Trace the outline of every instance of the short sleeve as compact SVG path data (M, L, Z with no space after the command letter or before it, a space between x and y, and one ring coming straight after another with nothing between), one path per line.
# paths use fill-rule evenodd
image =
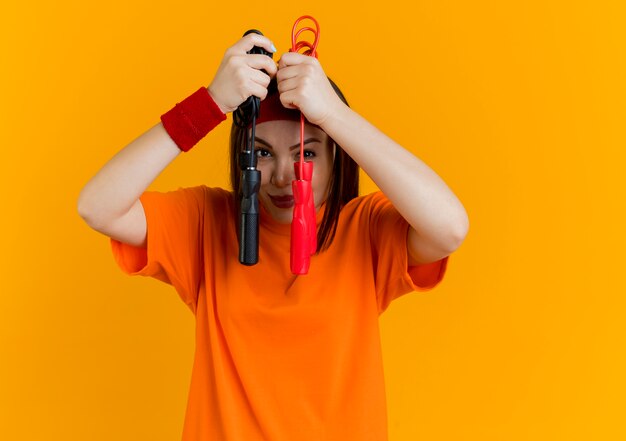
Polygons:
M127 274L151 277L172 285L176 290L181 298L195 314L197 299L203 271L202 258L204 210L205 201L203 186L188 188L180 188L175 191L164 192L148 191L141 195L140 200L145 212L147 227L147 243L145 248L133 246L110 238L113 256L120 269Z
M385 311L393 300L407 293L414 291L427 291L432 289L440 283L444 276L450 255L434 262L408 267L407 237L410 226L384 194L380 190L370 195L370 233L375 279L376 292L379 314Z

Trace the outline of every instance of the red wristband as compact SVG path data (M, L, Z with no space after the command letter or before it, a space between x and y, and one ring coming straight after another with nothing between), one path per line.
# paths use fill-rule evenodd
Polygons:
M181 102L177 103L173 108L161 116L160 118L165 129L177 145L183 152L187 152L218 124L226 119L226 115L221 110L210 95L206 87L202 87Z

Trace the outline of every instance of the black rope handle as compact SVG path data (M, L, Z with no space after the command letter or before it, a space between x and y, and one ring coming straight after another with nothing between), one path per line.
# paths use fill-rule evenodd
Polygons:
M235 124L245 130L244 144L239 156L239 166L241 170L241 180L239 196L239 260L242 265L253 265L258 263L259 245L259 208L258 193L261 183L261 172L256 169L257 163L254 146L256 121L260 111L260 97L250 96L233 112L233 120ZM247 54L262 54L273 58L273 54L258 46L254 46ZM245 32L244 36L252 33L263 34L254 28ZM249 136L247 126L252 128Z

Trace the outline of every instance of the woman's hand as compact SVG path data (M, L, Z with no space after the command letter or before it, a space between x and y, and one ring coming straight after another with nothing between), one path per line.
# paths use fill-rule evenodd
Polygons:
M316 58L295 52L289 52L282 55L278 64L277 82L281 101L286 108L299 109L310 123L321 126L342 106L345 106L334 90L320 64Z
M212 82L207 88L210 95L224 113L232 112L250 96L254 95L262 99L266 97L268 84L276 74L277 70L276 63L268 56L261 54L246 54L255 46L259 46L270 52L275 52L272 42L266 37L255 33L250 33L226 50L225 54ZM260 70L265 70L267 74Z

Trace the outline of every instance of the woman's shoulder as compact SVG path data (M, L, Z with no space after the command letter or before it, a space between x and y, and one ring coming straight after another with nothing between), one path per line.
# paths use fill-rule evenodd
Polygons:
M207 205L214 208L219 209L229 207L231 207L234 201L233 196L233 191L221 187L217 187L209 186L203 184L198 186L194 187L194 191L199 192L205 199Z
M212 200L224 200L231 199L233 192L228 190L221 187L213 187L203 184L195 186L181 187L173 191L186 193L195 195L202 198L208 198Z
M220 187L213 187L202 184L201 185L182 187L176 189L163 192L159 191L150 191L145 193L152 193L155 197L162 196L171 201L188 205L194 205L206 208L212 211L223 209L233 205L233 192ZM162 198L157 198L157 200L165 200Z
M347 203L342 210L342 213L345 209L345 214L359 212L370 211L380 205L389 202L388 198L384 194L382 191L378 190L364 195L360 195L354 198Z
M213 187L202 184L196 187L197 188L202 189L203 192L209 196L215 198L228 199L232 198L233 192L232 190L228 190L224 188L220 187Z

